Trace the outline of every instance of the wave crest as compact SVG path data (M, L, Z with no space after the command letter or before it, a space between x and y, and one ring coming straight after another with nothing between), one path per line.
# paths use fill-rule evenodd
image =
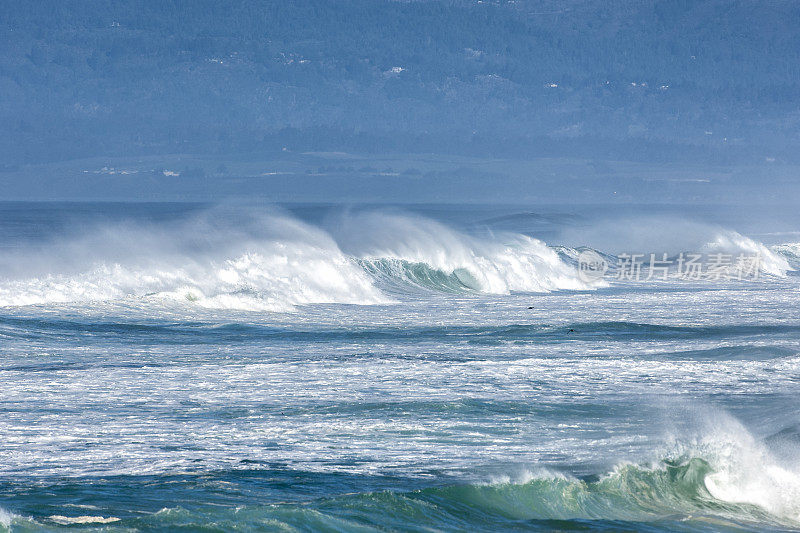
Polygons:
M646 524L644 528L656 530L693 529L692 525L704 530L710 525L738 529L798 527L796 507L775 507L770 499L779 488L768 488L763 497L751 494L744 498L730 498L717 486L720 465L708 457L686 457L679 459L668 459L650 466L628 464L618 466L605 476L583 479L546 471L526 475L524 479L432 487L405 492L383 491L344 495L305 502L243 507L232 510L213 508L203 511L175 508L165 509L144 519L146 524L154 528L166 528L189 522L199 526L208 523L227 529L257 528L266 524L276 529L353 530L406 530L411 523L419 530L456 531L517 531L523 524L525 529L550 531L554 529L590 528L618 530L623 523L626 529L637 529L636 524ZM739 486L734 482L725 489L734 490Z
M481 238L459 232L432 220L396 213L368 212L340 217L331 229L335 238L345 252L357 258L371 270L386 278L398 279L424 287L451 291L472 290L496 294L506 294L510 292L547 292L555 290L583 290L591 287L579 279L575 269L563 261L556 252L539 240L521 234L501 233Z
M319 303L382 304L394 302L393 296L421 290L445 292L507 294L513 292L539 293L560 290L585 290L607 285L606 281L584 282L578 277L577 258L581 251L596 250L613 265L614 249L601 247L621 238L630 246L638 243L652 248L668 235L674 242L663 242L665 250L757 255L763 273L781 277L800 264L800 250L795 242L771 248L735 232L705 225L683 224L686 234L675 235L672 227L650 223L597 226L578 238L595 248L549 247L535 238L515 233L467 234L421 216L383 210L341 214L316 227L277 211L227 210L219 208L167 226L106 225L69 240L17 250L0 258L0 306L157 298L210 308L264 311L290 311L298 305Z
M409 286L440 291L506 293L513 291L543 292L560 289L584 289L574 270L541 242L521 235L505 235L502 241L473 238L421 217L372 213L343 218L329 233L282 214L223 213L212 212L171 228L137 227L105 227L73 241L53 244L43 250L24 251L15 258L6 258L3 267L15 267L22 274L0 281L0 306L9 306L148 298L163 298L213 308L265 311L288 311L299 305L317 303L380 304L393 302L381 288L408 290ZM30 275L30 264L39 265L40 275Z

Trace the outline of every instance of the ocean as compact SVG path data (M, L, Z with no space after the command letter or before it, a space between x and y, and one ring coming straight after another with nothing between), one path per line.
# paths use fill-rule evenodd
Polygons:
M800 216L795 209L685 206L281 205L240 204L0 202L0 531L210 531L787 531L800 529Z

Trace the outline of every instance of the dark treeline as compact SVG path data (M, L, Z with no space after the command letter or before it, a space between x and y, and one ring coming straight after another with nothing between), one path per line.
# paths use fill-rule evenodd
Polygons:
M800 3L755 0L523 1L507 4L461 2L358 0L235 1L187 0L109 2L96 0L1 1L0 6L0 157L5 164L91 156L175 152L217 152L298 149L370 151L447 151L517 156L578 155L638 158L791 156L798 143L800 118Z

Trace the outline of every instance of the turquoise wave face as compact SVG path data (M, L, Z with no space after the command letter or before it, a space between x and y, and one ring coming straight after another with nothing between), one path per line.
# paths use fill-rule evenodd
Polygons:
M626 465L598 478L578 479L556 474L527 475L527 480L424 487L425 481L397 478L322 474L285 470L248 470L198 473L192 476L92 479L74 483L31 485L24 492L15 487L17 507L23 515L7 515L4 520L5 529L14 531L73 530L129 531L133 530L166 531L487 531L618 530L640 531L709 530L782 530L800 525L790 517L772 515L757 505L725 502L715 498L706 486L706 477L714 473L713 467L702 458L677 458L647 467ZM362 490L371 486L377 490L346 495L348 489ZM414 490L402 489L411 485L424 486ZM329 491L341 495L319 497ZM282 503L286 499L301 500L295 503ZM91 501L93 505L81 505L81 501Z
M424 289L452 293L469 293L481 290L481 285L468 271L462 268L455 269L449 272L432 267L426 263L412 262L394 259L381 259L377 260L359 260L358 263L380 283L388 290L401 292L415 289Z

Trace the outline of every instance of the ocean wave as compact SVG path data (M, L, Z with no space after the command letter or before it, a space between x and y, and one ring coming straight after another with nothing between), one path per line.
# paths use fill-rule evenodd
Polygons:
M365 212L341 216L330 225L332 234L345 252L357 259L380 278L406 282L423 287L449 291L469 290L497 294L507 294L511 292L547 292L557 290L584 290L593 287L578 278L576 269L562 261L558 253L541 241L522 234L500 233L479 237L459 232L430 219L393 212Z
M333 250L277 243L274 250L248 253L218 262L210 260L204 263L194 259L174 268L164 265L153 268L134 268L118 264L101 264L87 272L72 276L55 274L30 279L7 281L0 284L0 306L16 306L129 299L146 300L165 299L218 309L240 309L258 311L290 311L297 305L313 303L378 304L390 302L355 263Z
M452 293L481 292L481 285L466 269L456 269L449 271L436 269L425 263L411 262L399 259L359 259L359 263L379 284L388 289L404 290L410 286L437 291Z
M691 531L693 525L707 526L709 522L719 527L737 529L796 526L795 517L776 514L761 505L774 491L761 496L747 492L748 487L716 480L714 466L701 457L682 460L668 460L653 466L624 465L597 479L581 479L545 471L527 475L520 479L429 488L406 492L383 491L331 497L300 504L287 503L259 506L192 508L172 507L138 518L73 517L60 515L35 519L14 516L0 526L10 531L16 525L32 531L71 529L79 525L84 530L206 530L236 530L375 531L397 530L406 531L498 531L571 529L575 527L616 530L637 530L637 523L649 530L673 530L678 525ZM778 511L793 513L793 509L778 507Z
M756 257L761 272L768 275L782 277L793 268L784 256L769 248L762 243L731 230L718 230L712 239L701 247L699 251L706 253L723 253L735 256ZM732 273L736 268L736 257L734 257L734 264L731 268Z
M778 464L756 444L741 442L715 442L710 449L695 449L694 454L668 457L651 464L620 464L604 475L580 478L554 471L543 470L496 478L490 481L430 487L407 491L381 491L345 494L302 502L239 506L234 508L216 506L168 507L151 514L123 518L113 524L102 524L103 531L115 527L142 530L192 529L239 530L260 529L322 531L501 531L571 529L639 530L656 531L724 529L741 530L786 530L800 528L800 475ZM52 529L68 523L100 528L99 517L65 517L61 515L38 520L24 520L31 530Z
M0 282L0 306L10 306L132 299L151 301L155 299L176 301L209 308L263 311L290 311L297 305L313 303L376 304L391 302L357 263L345 255L325 232L280 213L212 212L167 228L152 226L105 226L65 243L54 243L43 249L18 252L16 257L5 258L6 265L39 265L40 275L17 274Z
M216 309L240 309L258 311L289 311L299 305L316 303L385 304L394 301L381 289L418 288L450 292L475 291L493 293L516 291L544 292L552 290L586 288L572 268L561 261L557 254L539 241L520 235L506 236L503 241L482 240L464 235L425 218L374 213L344 219L352 232L328 232L282 214L237 213L233 220L228 214L212 212L171 228L151 227L103 227L70 242L56 243L42 249L17 251L15 256L5 257L0 271L17 272L0 280L0 307L129 299L143 300L164 299Z
M665 254L672 259L673 274L678 274L675 270L676 260L680 254L700 254L708 258L712 255L719 254L730 256L730 267L718 269L722 278L738 278L738 269L751 258L756 258L760 274L777 277L783 277L794 268L782 251L768 247L762 243L731 229L716 225L671 217L655 215L623 218L614 220L603 220L587 226L565 228L561 236L565 244L556 248L565 259L576 261L580 252L590 250L604 257L610 266L618 265L621 254L641 254L646 265L651 253L658 259Z
M608 279L586 282L577 275L579 253L594 250L611 265L616 265L615 246L606 232L627 240L627 246L648 245L638 250L690 251L758 256L762 273L780 277L800 263L796 242L771 248L733 231L697 224L689 226L688 235L673 242L659 243L662 236L653 223L639 221L634 230L599 226L579 237L592 247L548 246L540 240L517 233L467 234L421 216L386 210L340 214L315 227L279 211L259 212L251 210L213 210L167 227L155 225L107 225L89 230L83 235L42 246L16 249L0 259L0 306L12 306L130 300L146 306L158 300L208 308L287 312L301 305L329 303L372 305L393 303L397 295L424 292L508 294L515 292L541 293L562 290L586 290L609 285Z
M303 504L281 504L247 508L227 517L232 527L236 520L268 521L276 526L291 528L301 524L312 529L338 528L342 530L377 529L408 529L410 523L415 529L492 531L524 528L550 530L557 524L580 523L586 526L614 529L626 524L630 530L635 523L646 523L648 528L670 530L676 527L706 526L759 529L768 528L800 528L800 474L793 460L782 460L761 440L755 438L735 420L721 414L704 434L692 439L673 442L660 460L640 464L622 463L603 475L580 478L557 472L542 470L498 478L486 482L433 487L406 492L382 491L327 498ZM188 511L172 509L161 512L163 519L187 518Z

